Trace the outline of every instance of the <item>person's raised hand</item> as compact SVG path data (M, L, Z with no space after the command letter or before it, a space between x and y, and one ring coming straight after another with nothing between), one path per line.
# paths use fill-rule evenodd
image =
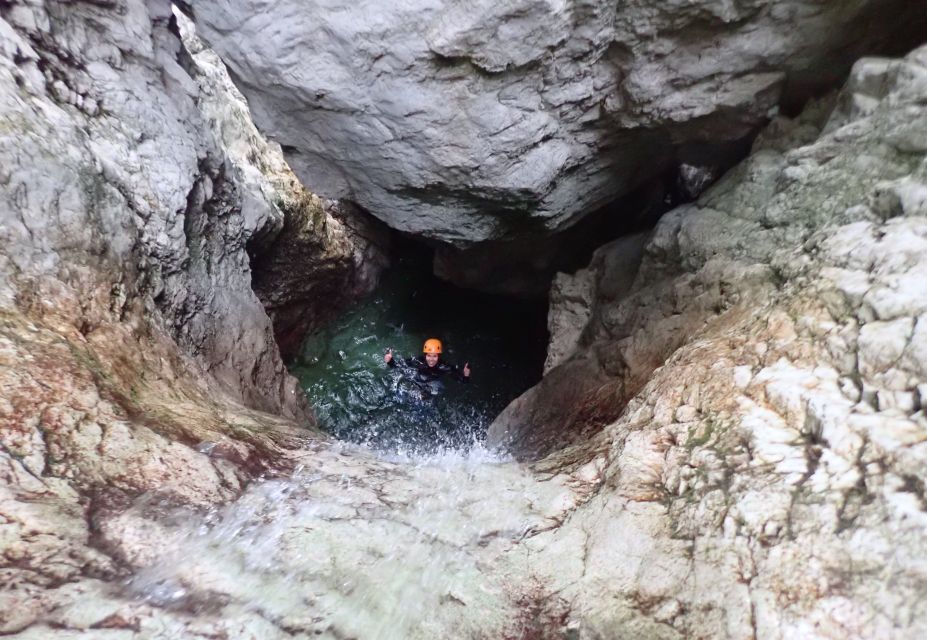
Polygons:
M387 351L384 356L384 362L388 363L391 361L393 356L391 348L388 348Z
M471 372L468 361L464 366L462 372L464 377L469 377Z

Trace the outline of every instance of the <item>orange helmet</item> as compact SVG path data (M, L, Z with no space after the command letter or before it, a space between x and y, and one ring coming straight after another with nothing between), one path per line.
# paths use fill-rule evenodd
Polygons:
M442 351L442 344L440 340L433 338L429 338L431 339L426 340L423 347L423 353L430 354L440 354Z

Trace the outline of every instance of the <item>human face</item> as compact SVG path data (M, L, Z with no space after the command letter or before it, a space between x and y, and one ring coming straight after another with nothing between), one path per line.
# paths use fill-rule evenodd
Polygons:
M439 359L439 355L434 353L425 353L425 360L428 367L435 367Z

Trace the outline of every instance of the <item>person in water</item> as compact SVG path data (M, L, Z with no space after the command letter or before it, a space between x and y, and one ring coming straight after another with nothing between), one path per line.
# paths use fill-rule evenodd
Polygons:
M454 365L440 361L440 355L442 351L442 344L440 340L431 338L425 341L423 348L423 358L411 357L406 359L398 364L404 367L415 371L415 378L417 382L426 384L437 381L449 374L460 382L468 383L471 372L469 363L465 363L462 369ZM390 347L384 356L384 360L390 368L396 367L397 363Z

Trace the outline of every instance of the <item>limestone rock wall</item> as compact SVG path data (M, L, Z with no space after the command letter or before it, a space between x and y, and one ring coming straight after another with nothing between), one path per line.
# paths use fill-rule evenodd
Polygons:
M491 428L495 437L528 457L556 447L559 452L537 463L538 471L571 470L581 504L556 530L528 542L528 556L542 558L554 604L582 621L580 637L642 637L665 638L921 637L927 628L922 602L926 586L927 514L922 478L927 461L925 316L927 305L927 47L900 59L861 59L836 102L815 105L794 121L777 118L758 140L751 156L698 200L667 215L649 238L630 290L615 296L604 286L609 247L592 264L597 286L577 353L550 371L540 385L512 404ZM577 544L587 550L570 570L568 560Z
M239 121L206 118L208 85L182 51L166 2L0 3L0 571L0 633L23 640L84 637L216 638L373 637L760 638L920 638L926 634L927 526L923 476L927 463L925 316L927 307L927 48L903 58L859 61L844 92L793 120L779 118L761 135L750 158L690 205L668 213L651 236L602 247L579 283L562 276L561 299L576 306L573 320L553 309L559 343L544 383L512 405L493 428L493 437L535 462L527 465L476 457L414 466L321 441L292 421L244 405L303 415L287 398L269 322L248 286L248 247L273 247L287 222L286 207L264 206L266 181L216 141ZM519 45L501 51L464 32L434 45L452 59L466 45L491 77L500 62L551 46L548 33L521 26ZM294 481L248 482L274 466L299 464ZM684 26L714 20L688 5L675 8ZM468 24L459 14L447 29ZM525 15L553 6L531 4Z
M142 297L184 348L234 395L253 406L298 417L307 415L274 345L270 322L251 289L246 242L262 228L282 224L282 215L241 183L220 142L213 138L197 105L198 87L184 67L186 57L175 31L169 3L119 3L112 6L48 3L6 4L3 9L3 143L3 289L5 306L14 306L19 293L34 288L33 279L51 279L70 286L80 272L86 281L110 285L120 298Z
M589 266L572 274L557 273L550 290L548 321L549 343L544 369L545 374L575 353L585 339L583 334L590 334L598 324L592 322L594 309L602 307L624 296L632 287L649 234L639 233L609 242L596 251Z
M290 165L310 189L328 196L352 199L396 229L456 245L558 231L672 166L686 164L690 175L702 175L720 149L755 132L781 98L790 101L836 83L860 54L888 45L905 52L927 28L927 15L913 2L769 1L632 2L527 0L501 3L494 1L405 0L391 3L287 0L282 2L198 0L190 5L203 37L220 53L252 105L258 125L284 145Z
M303 187L286 162L279 145L265 139L254 125L247 102L232 82L223 61L196 36L194 25L180 10L174 10L185 48L192 58L189 69L199 88L197 103L215 139L219 141L235 174L243 219L253 220L247 243L251 260L250 284L273 323L275 343L286 358L297 350L304 336L351 303L372 291L388 261L389 236L386 229L348 203L320 198Z
M305 442L312 417L295 380L287 374L275 344L271 322L251 287L248 246L269 240L284 227L285 210L276 204L287 188L266 178L275 171L258 139L244 137L247 109L208 94L202 71L182 47L169 2L128 0L109 3L32 1L0 3L0 634L22 629L50 610L57 591L87 578L114 579L125 573L125 557L100 535L110 514L125 508L142 491L169 502L205 506L234 498L255 475L284 462L285 452Z

